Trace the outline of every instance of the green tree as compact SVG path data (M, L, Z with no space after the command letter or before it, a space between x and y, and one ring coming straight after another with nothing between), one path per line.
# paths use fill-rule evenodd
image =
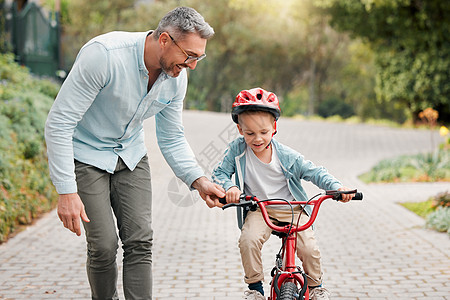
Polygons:
M133 21L142 17L142 12L138 6L137 0L129 1L131 0L100 0L96 1L84 0L60 0L61 20L63 33L62 38L62 50L64 54L64 64L67 69L70 69L81 46L95 36L114 30L132 30ZM53 10L55 9L55 0L45 0L44 5ZM150 14L147 19L152 19ZM140 31L146 30L142 27Z
M450 11L450 5L449 1L433 0L424 1L420 0L323 0L316 2L332 17L331 24L341 30L347 31L356 37L360 37L369 42L376 55L375 61L377 66L376 87L377 100L381 103L389 103L396 102L406 109L415 120L419 112L427 107L433 107L438 110L443 121L450 119L450 22L448 18Z
M226 1L195 1L186 1L195 8L199 7L216 31L216 35L208 44L208 60L190 75L189 99L198 99L193 106L199 108L196 103L208 103L203 107L211 110L226 111L230 109L234 97L240 89L260 86L273 91L281 98L282 110L289 115L300 113L314 113L325 95L330 74L343 64L337 61L347 58L342 50L349 42L346 34L337 33L329 26L325 17L318 15L309 1L283 1L277 0L263 1L232 0ZM214 9L207 8L214 2Z
M158 20L169 10L179 6L189 6L197 9L215 29L215 37L208 42L207 51L207 59L198 64L196 70L189 73L189 83L186 104L187 108L221 111L229 111L234 97L241 89L259 86L274 91L279 96L284 115L315 113L321 102L330 98L338 98L350 105L355 106L356 113L373 110L361 108L373 94L372 73L361 76L358 59L349 48L353 42L349 39L348 34L338 33L328 25L328 17L321 15L321 11L314 7L311 0L298 1L294 0L268 0L263 2L255 0L177 0L155 1L148 3L118 0L90 2L86 0L61 0L61 14L64 25L63 43L69 67L81 46L94 36L112 30L141 31L156 28ZM370 68L371 59L362 63ZM353 85L351 89L346 89L343 85ZM368 84L361 82L369 77ZM54 0L46 0L50 6Z
M8 39L6 33L6 19L5 2L4 0L0 0L0 53L4 53L10 50L9 47Z

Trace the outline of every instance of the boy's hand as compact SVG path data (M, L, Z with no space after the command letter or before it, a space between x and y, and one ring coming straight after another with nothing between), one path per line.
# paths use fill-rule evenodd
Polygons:
M342 200L339 201L344 202L345 202L345 203L350 201L355 195L356 194L342 194ZM344 186L344 187L338 189L338 191L347 191L352 190L348 188Z
M242 193L236 186L232 186L234 187L229 188L226 193L226 197L227 203L239 203L240 197L240 196Z

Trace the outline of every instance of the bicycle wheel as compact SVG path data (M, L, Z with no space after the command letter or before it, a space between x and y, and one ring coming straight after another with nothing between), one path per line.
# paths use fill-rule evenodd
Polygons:
M283 284L282 285L280 291L280 296L279 300L297 300L299 295L299 292L296 284L292 282L287 282Z

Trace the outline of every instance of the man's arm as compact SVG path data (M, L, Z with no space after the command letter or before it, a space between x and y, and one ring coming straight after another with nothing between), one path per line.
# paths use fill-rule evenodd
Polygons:
M156 132L160 149L167 162L177 176L191 188L196 189L209 207L213 207L219 205L218 198L225 196L223 188L206 178L203 171L198 164L192 151L185 137L183 127L181 122L182 106L182 101L176 100L156 115Z
M76 234L81 236L80 217L84 222L89 222L82 202L77 192L75 173L73 146L72 139L76 125L82 118L107 80L107 55L102 45L96 44L84 48L80 53L68 77L61 88L46 121L45 134L48 156L50 174L52 181L60 195L58 203L58 215L64 226Z
M198 164L192 151L185 137L182 121L183 103L186 92L187 84L187 76L184 70L180 75L178 81L173 85L168 84L167 88L176 89L176 92L168 105L162 111L158 112L155 116L156 134L158 145L165 159L177 177L181 179L190 188L193 182L205 174ZM164 101L168 101L168 99L160 99Z

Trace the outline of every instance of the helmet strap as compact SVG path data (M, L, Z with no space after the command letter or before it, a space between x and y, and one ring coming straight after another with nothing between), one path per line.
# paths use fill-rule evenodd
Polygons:
M277 122L275 119L274 124L274 131L272 135L272 137L273 139L273 137L277 132L276 127L277 129ZM267 146L266 147L267 150L270 146L272 142L272 139L271 139Z

